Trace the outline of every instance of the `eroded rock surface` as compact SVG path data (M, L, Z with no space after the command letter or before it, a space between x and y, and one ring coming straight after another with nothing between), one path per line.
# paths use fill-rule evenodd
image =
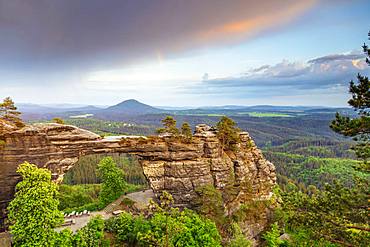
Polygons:
M266 200L272 195L272 188L276 181L275 167L269 161L265 160L260 151L246 132L240 133L241 142L235 152L222 150L218 139L215 130L205 125L198 126L191 143L184 143L168 136L158 137L145 137L105 139L89 131L72 126L56 124L36 124L17 130L13 130L0 135L0 140L6 143L0 147L0 206L2 219L6 216L6 206L13 196L15 185L21 179L16 173L17 166L25 161L50 169L54 179L61 181L64 173L74 165L80 156L99 153L127 153L137 155L151 187L157 196L165 190L172 194L176 204L184 206L191 206L197 194L195 189L204 185L213 185L224 193L228 193L225 188L231 184L235 189L236 193L230 200L225 202L225 212L231 213L248 200ZM256 235L265 226L265 222L254 222L250 220L250 225L257 225L244 230L251 236ZM248 189L244 186L248 180Z

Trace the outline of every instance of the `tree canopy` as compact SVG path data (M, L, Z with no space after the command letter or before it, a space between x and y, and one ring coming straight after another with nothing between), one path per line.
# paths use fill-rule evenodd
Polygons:
M217 135L219 139L221 142L222 148L228 150L233 150L235 149L235 145L240 142L239 135L239 128L236 127L236 123L230 118L223 116L217 124L217 131L218 129Z
M192 140L192 130L189 124L190 123L184 122L181 127L181 133L184 139L189 142Z
M65 122L62 118L56 117L52 119L53 122L59 124L65 124Z
M162 124L163 124L164 128L160 128L156 131L159 133L168 133L173 135L176 136L179 134L179 131L176 126L176 120L171 116L166 116L165 118L161 120Z
M100 202L105 205L113 201L123 194L127 188L127 184L124 179L124 174L122 170L123 169L119 169L114 161L111 157L104 157L100 162L98 166L98 174L102 181L102 186L101 191L99 195Z
M304 193L298 189L295 185L291 184L287 192L282 194L284 202L282 207L288 230L293 231L300 229L304 229L311 239L320 240L324 240L346 246L368 246L370 239L370 229L368 224L369 220L367 196L368 184L365 186L362 184L353 188L346 188L338 182L333 185L326 185L325 189L321 190L317 190L310 194Z
M11 224L10 231L13 236L15 246L51 246L55 236L54 228L63 221L63 215L58 209L59 202L57 199L58 190L56 184L51 181L51 174L49 170L41 168L38 168L34 165L26 162L20 165L17 170L17 173L21 175L23 180L17 184L16 189L15 197L10 203L8 208L9 212L8 216Z

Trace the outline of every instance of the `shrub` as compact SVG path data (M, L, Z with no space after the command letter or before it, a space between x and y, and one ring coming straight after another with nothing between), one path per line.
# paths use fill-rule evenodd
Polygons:
M106 246L106 241L104 241L104 220L100 217L102 216L97 216L92 218L86 226L79 230L73 238L74 246L83 247L92 247L101 246L105 244Z
M271 230L266 232L262 237L266 242L268 247L274 247L285 246L286 244L286 242L280 239L280 231L277 223L275 223L271 225Z
M249 247L251 246L251 242L250 241L246 239L241 230L239 225L237 223L233 223L231 228L233 236L228 245L228 247Z
M106 222L106 230L114 234L118 241L130 244L132 246L192 246L221 246L220 242L221 238L217 230L215 223L208 219L203 218L191 210L186 209L181 212L179 210L170 207L172 197L167 193L162 196L165 202L153 205L156 211L147 218L140 216L136 217L129 213L124 212L118 217L110 219Z
M60 210L65 210L82 207L86 206L90 204L96 204L99 202L98 197L101 187L99 184L74 185L74 186L62 184L59 187L59 194L58 198L60 202L59 207Z

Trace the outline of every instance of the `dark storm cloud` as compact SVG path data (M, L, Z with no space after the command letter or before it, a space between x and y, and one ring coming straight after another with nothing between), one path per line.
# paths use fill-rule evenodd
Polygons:
M311 90L336 90L340 87L348 87L348 82L354 78L358 72L368 74L370 70L365 61L365 55L358 53L351 54L338 54L320 57L310 60L306 63L291 62L284 60L283 62L273 65L265 65L258 68L249 70L247 73L239 77L209 79L203 82L195 88L189 89L189 92L203 94L224 94L228 92L235 95L242 97L270 95L284 95L304 93L307 94Z
M115 63L135 62L144 58L154 58L159 53L172 54L208 45L213 45L219 42L232 42L236 39L247 38L257 34L263 30L285 23L296 16L314 5L317 0L268 0L264 2L248 0L180 0L176 1L172 0L107 0L0 0L0 66L14 68L20 67L25 68L57 66L109 66Z

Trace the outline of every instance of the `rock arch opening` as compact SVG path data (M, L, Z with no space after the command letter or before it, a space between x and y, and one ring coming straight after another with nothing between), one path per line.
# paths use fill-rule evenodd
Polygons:
M123 169L125 181L129 184L141 186L148 189L149 183L145 175L143 169L140 163L140 159L136 155L121 153L107 153L105 154L92 154L80 157L76 164L71 167L63 176L63 183L72 185L79 184L96 184L101 183L97 170L97 167L100 161L105 157L111 157L114 161L118 168Z
M65 173L59 187L59 210L66 212L80 212L91 209L98 210L108 214L118 210L126 210L137 213L144 209L146 209L150 200L155 199L153 191L150 187L139 160L135 155L120 153L107 153L105 154L92 154L80 157L78 161ZM111 158L117 168L123 171L123 177L125 184L122 191L117 191L116 198L108 203L106 201L103 206L100 197L103 182L99 176L98 167L102 160L108 157Z

